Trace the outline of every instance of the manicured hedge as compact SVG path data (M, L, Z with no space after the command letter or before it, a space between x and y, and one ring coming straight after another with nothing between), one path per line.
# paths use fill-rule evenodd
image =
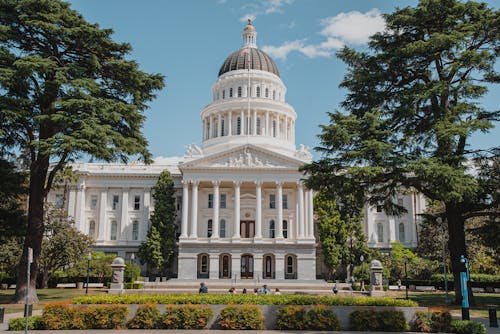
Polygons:
M391 306L414 307L419 305L415 302L410 300L396 299L385 297L367 297L321 296L291 295L264 295L242 294L238 295L226 294L194 294L178 295L160 294L156 295L144 294L128 294L124 295L103 295L79 297L73 299L74 304L146 304L150 303L157 304L217 304L221 305L238 304L261 305L318 305L318 304L330 306Z
M127 322L127 328L132 329L157 329L161 328L161 324L162 316L160 310L153 304L148 304L139 306L134 317Z
M341 329L339 320L336 314L328 307L324 305L312 306L307 312L303 306L287 306L279 308L277 312L277 325L278 329L287 330L305 330L338 331Z
M409 329L405 319L403 311L389 310L376 311L376 310L367 309L365 310L356 310L351 312L349 316L350 330L361 331L403 332Z
M462 320L454 319L451 324L451 329L453 333L462 334L486 334L486 327L481 323L473 321Z
M229 330L259 330L264 329L264 318L261 309L254 305L230 305L221 310L219 315L218 324L222 329Z
M167 329L201 329L205 328L213 316L213 311L208 305L192 305L188 304L179 306L175 305L167 305L165 315L161 319L162 328Z
M8 324L8 330L11 331L24 331L25 329L25 317L23 317L19 318L11 319ZM42 316L33 316L28 318L28 330L40 330L44 329L44 327L42 321Z

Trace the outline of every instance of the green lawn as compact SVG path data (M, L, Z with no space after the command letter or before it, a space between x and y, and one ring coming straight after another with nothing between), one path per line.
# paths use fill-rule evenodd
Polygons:
M37 289L37 292L40 303L33 306L33 310L41 309L44 303L55 301L71 300L72 298L85 295L85 290L81 290L72 288L68 288L66 289ZM24 304L11 304L11 302L15 292L15 290L11 289L9 290L0 290L0 307L4 307L6 313L15 313L24 311ZM106 289L89 289L89 295L95 295L108 293Z

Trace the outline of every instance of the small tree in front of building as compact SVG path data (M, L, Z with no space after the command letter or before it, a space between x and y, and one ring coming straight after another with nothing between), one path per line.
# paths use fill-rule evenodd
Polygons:
M141 244L138 254L140 260L142 264L147 263L149 268L165 274L174 257L176 242L176 230L175 226L176 216L175 198L174 196L175 192L173 178L168 170L164 170L160 175L158 180L153 189L153 198L155 203L155 207L151 217L151 226L148 232L145 242Z

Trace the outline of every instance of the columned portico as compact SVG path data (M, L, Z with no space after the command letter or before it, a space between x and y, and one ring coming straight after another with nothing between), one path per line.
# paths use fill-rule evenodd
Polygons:
M258 181L256 183L256 218L255 239L258 239L257 240L262 238L262 182Z
M198 181L194 181L193 183L192 181L192 199L191 220L191 231L190 238L192 239L196 239L197 237L197 228L198 222L197 224L198 206L198 186L199 182Z
M235 241L239 241L241 237L240 234L240 188L241 182L235 180L234 185L234 212L233 231L234 229L233 240Z
M218 239L219 237L219 209L220 205L219 190L219 186L220 182L218 181L213 181L213 212L213 229L211 238L214 239Z

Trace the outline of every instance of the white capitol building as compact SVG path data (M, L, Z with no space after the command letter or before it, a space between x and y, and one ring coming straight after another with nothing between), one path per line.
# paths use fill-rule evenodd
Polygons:
M224 61L212 90L214 100L201 111L202 126L202 145L188 144L184 157L157 159L154 164L74 163L73 168L79 175L78 181L71 187L65 204L69 215L74 218L78 229L94 238L96 244L95 250L110 253L129 259L146 237L149 226L149 217L154 208L151 193L161 171L167 169L172 174L176 188L178 241L178 252L171 274L181 279L231 279L314 280L326 271L318 258L319 248L315 237L314 224L313 192L302 183L304 176L298 169L312 158L308 148L301 144L297 150L295 143L295 124L298 114L285 100L286 88L272 59L256 46L257 33L249 21L243 32L243 46ZM395 200L407 208L408 213L401 217L388 216L378 208L365 207L364 227L370 247L390 248L390 243L398 239L409 248L417 245L417 215L425 210L425 201L422 195L412 192L400 194ZM49 195L49 202L62 203L62 189L54 189Z

